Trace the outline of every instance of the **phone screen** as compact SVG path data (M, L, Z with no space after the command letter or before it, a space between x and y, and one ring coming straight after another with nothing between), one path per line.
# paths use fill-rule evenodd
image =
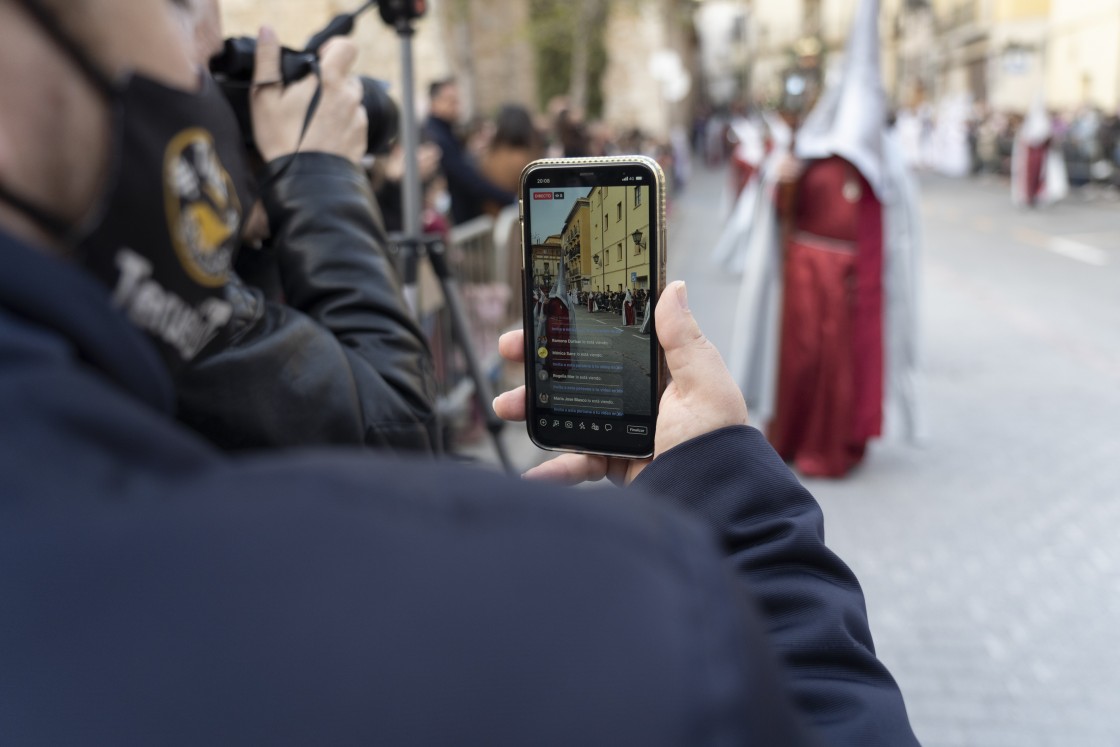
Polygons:
M522 197L525 238L526 342L530 434L543 447L638 456L651 455L658 398L658 349L651 315L660 285L661 244L659 179L649 166L639 163L607 166L582 164L571 167L546 167L528 172Z

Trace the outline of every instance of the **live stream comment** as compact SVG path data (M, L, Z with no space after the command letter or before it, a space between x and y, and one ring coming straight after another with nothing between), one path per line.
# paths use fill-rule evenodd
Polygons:
M624 414L623 391L623 362L616 343L621 331L613 328L595 329L579 329L570 341L568 350L551 350L554 360L550 384L552 407L556 412L621 418Z

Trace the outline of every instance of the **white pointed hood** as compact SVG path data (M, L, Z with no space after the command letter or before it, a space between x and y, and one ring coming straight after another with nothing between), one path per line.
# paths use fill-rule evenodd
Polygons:
M570 308L571 300L569 295L565 269L566 269L566 262L562 259L560 260L557 278L553 287L548 296L550 298L557 298Z
M730 125L731 130L737 142L736 149L737 157L754 167L758 167L764 159L766 154L762 128L762 124L752 117L739 117L732 121Z
M1035 99L1029 112L1021 127L1020 135L1029 146L1036 147L1041 145L1052 136L1052 124L1041 93Z
M827 89L796 135L796 155L804 159L818 159L839 156L852 163L868 182L880 200L885 200L885 172L882 140L885 128L886 102L881 80L878 24L880 0L860 0L846 48L841 78Z

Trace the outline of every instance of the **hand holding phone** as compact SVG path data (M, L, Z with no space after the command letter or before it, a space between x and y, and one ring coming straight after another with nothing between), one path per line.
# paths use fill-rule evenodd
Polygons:
M541 448L612 456L647 457L654 453L658 407L665 380L653 312L664 283L665 249L665 193L663 172L654 160L636 156L595 159L560 159L537 161L526 166L521 179L521 215L523 243L527 425L531 439Z
M727 369L718 351L703 334L689 310L684 283L676 282L666 288L656 312L656 321L671 381L662 397L658 414L654 458L690 440L725 427L748 424L748 413L742 395ZM631 482L651 460L616 458L581 453L564 454L529 471L525 477L572 484L608 478L619 485ZM504 419L516 422L527 418L526 387L522 386L496 397L494 404L495 412ZM525 350L523 332L516 331L504 334L499 342L499 351L504 358L513 362L522 362Z

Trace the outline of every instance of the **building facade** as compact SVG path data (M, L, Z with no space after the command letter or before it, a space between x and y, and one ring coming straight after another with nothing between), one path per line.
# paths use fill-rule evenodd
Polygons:
M593 268L591 245L590 199L581 197L574 204L565 221L561 237L561 245L566 268L569 288L581 291L591 291Z
M1051 107L1068 111L1087 104L1114 112L1120 105L1120 0L881 0L880 30L883 84L892 101L900 107L962 98L997 109L1024 112L1041 92ZM746 91L753 100L774 102L780 99L791 71L819 69L824 84L840 70L844 44L858 0L753 0L747 6L731 0L705 0L698 13L698 26L705 35L705 46L713 33L725 48L724 61L733 65L735 40L743 37L748 53L738 52L746 68L739 77L750 84ZM720 31L718 24L703 21L703 14L711 12L728 20ZM745 18L746 28L740 31L734 28L735 18Z
M532 247L532 255L533 259L532 272L534 287L543 288L546 292L551 290L560 272L560 265L563 260L563 256L561 244L561 234L556 234L548 237L539 243L534 243Z
M649 207L645 203L649 190L645 187L611 186L594 188L588 196L591 231L590 249L592 253L591 290L615 292L650 287L649 234Z
M1050 107L1067 111L1088 105L1114 112L1120 105L1120 0L934 0L905 11L903 22L918 20L907 25L907 68L912 86L930 94L928 98L965 97L996 110L1024 111L1042 94Z
M1051 0L1050 22L1046 50L1045 82L1048 102L1052 107L1066 109L1088 104L1113 112L1120 110L1120 0Z
M697 75L695 41L693 35L693 3L689 0L614 0L608 4L605 39L608 61L602 83L604 98L603 119L617 130L636 129L663 139L669 136L672 126L688 124L695 95L693 80Z

